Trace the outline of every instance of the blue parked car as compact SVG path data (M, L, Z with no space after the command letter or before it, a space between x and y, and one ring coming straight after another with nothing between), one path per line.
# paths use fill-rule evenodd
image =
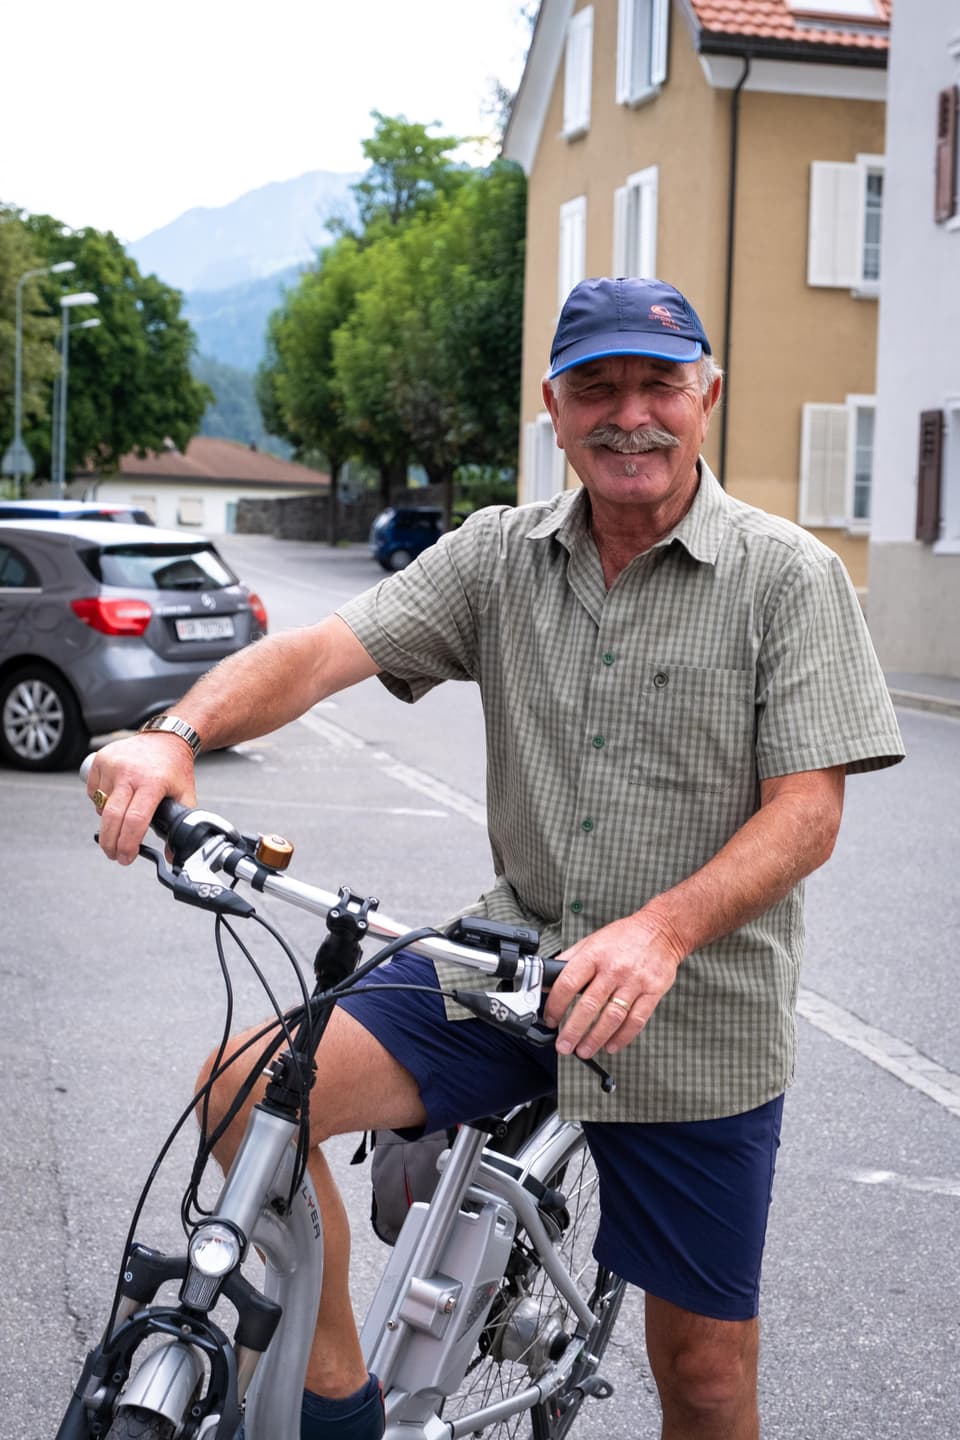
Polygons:
M426 506L404 506L386 508L374 520L369 533L369 546L372 557L387 571L398 571L404 568L417 556L436 541L443 532L443 513L440 507Z

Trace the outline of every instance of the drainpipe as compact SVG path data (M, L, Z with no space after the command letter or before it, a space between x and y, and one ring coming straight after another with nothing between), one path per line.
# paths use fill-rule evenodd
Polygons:
M736 214L737 177L739 136L740 102L741 92L750 74L751 54L747 52L742 55L744 69L732 93L730 139L730 154L728 176L728 211L724 317L724 395L720 413L721 429L720 438L719 477L720 485L726 488L726 470L730 396L731 338Z

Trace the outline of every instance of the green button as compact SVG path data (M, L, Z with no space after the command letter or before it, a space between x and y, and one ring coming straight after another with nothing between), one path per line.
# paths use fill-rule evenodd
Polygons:
M605 652L602 656L602 664L609 666L613 664L616 657L612 652Z
M583 910L583 902L579 899L571 902L570 907L571 912L578 914Z
M594 828L594 821L590 818L585 818L582 822L582 830L589 832Z
M601 735L597 735L593 737L592 743L595 748L602 749L605 745L605 738Z

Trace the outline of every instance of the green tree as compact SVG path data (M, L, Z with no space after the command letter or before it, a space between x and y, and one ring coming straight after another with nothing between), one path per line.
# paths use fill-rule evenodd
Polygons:
M71 259L76 267L70 276L70 290L90 290L98 296L98 304L87 312L72 312L72 320L94 315L102 321L99 329L71 332L66 470L69 474L89 463L109 472L123 455L131 451L161 450L168 439L183 450L196 431L212 393L189 372L195 337L181 313L182 295L153 276L143 276L113 234L89 228L72 232L51 216L15 217L43 265ZM42 473L50 464L50 395L43 414L25 435Z
M375 122L374 134L363 142L363 152L370 165L363 178L351 187L356 198L361 235L368 243L402 224L414 214L433 207L441 197L448 195L457 187L462 173L451 161L450 154L464 142L458 137L428 134L436 126L409 122L404 116L388 117L375 110L371 114Z

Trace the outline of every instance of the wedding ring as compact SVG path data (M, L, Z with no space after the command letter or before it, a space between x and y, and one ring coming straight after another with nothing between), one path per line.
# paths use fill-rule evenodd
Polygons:
M613 996L605 1003L609 1006L616 1006L622 1009L626 1015L632 1008L631 1003L618 996Z
M91 798L98 815L102 813L109 797L103 790L98 788L94 792Z

